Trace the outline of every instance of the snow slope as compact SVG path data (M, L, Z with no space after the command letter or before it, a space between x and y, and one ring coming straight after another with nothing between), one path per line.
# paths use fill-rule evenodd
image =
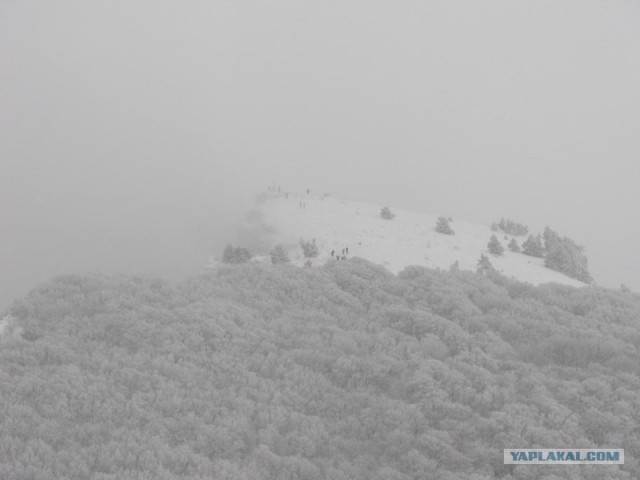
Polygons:
M320 253L313 261L313 266L336 260L331 257L332 249L341 254L344 247L349 249L348 257L360 257L381 265L395 273L410 265L421 265L426 267L447 269L457 261L460 269L475 271L481 253L488 255L494 267L504 275L535 284L550 282L579 286L586 284L544 267L544 260L509 251L506 246L513 237L502 232L492 232L490 227L455 219L450 223L456 235L447 235L436 232L434 228L438 215L398 209L390 206L391 210L396 216L391 220L382 219L379 214L382 206L363 202L341 200L327 195L303 194L289 194L270 192L262 196L258 209L252 216L255 223L257 217L269 236L268 244L284 244L294 264L303 265L305 260L298 240L316 240ZM492 234L496 234L505 248L505 254L501 257L490 255L487 250L487 244ZM521 244L525 237L514 237Z

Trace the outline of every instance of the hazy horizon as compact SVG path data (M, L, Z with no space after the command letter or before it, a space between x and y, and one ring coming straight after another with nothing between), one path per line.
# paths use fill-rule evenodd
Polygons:
M640 163L640 4L628 1L424 2L409 3L367 2L180 2L157 1L89 3L62 1L51 4L8 0L0 5L0 182L0 309L53 275L82 271L142 273L178 278L195 273L234 236L234 226L255 195L274 181L288 190L311 190L414 210L438 213L486 224L509 216L540 232L546 225L585 246L593 278L602 286L640 291L640 254L637 249Z

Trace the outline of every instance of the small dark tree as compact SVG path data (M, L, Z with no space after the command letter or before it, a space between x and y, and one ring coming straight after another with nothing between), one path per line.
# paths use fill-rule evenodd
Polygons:
M480 258L477 265L477 273L484 274L486 274L490 272L495 270L489 259L489 257L483 254L481 254Z
M300 245L303 251L304 256L307 258L312 258L317 256L319 253L315 238L311 241L306 241L300 240Z
M545 252L540 235L532 236L534 235L529 235L529 236L522 246L522 253L529 256L541 258L544 257Z
M514 238L512 238L508 245L509 250L516 253L520 253L521 251L521 249L516 239Z
M436 223L435 229L437 232L449 235L453 235L455 232L451 227L447 218L443 216L439 216Z
M380 214L381 218L388 220L390 220L394 218L395 216L387 206L386 206L381 209Z
M238 264L248 262L252 258L252 254L248 249L239 247L235 248L228 244L223 251L222 262L227 263L234 264Z
M278 245L270 252L272 264L284 264L290 262L287 252L282 245Z
M491 224L491 229L493 232L497 232L499 231L498 224L494 222L494 223Z
M498 239L496 235L492 235L489 242L488 243L488 247L489 253L493 254L494 255L499 256L503 255L504 251L504 248Z

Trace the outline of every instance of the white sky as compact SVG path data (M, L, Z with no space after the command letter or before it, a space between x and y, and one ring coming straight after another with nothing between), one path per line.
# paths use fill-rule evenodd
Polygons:
M639 208L640 197L640 2L583 0L385 1L111 1L107 2L0 0L0 307L51 275L76 271L147 272L174 277L196 272L210 254L232 239L232 225L253 193L274 181L291 190L316 189L342 196L489 223L505 215L540 231L546 224L586 246L593 275L601 285L616 287L623 283L640 292Z

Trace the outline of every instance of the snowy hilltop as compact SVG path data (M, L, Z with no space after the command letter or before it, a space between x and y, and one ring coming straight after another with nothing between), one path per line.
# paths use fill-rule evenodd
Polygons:
M326 194L281 192L276 187L259 196L256 208L247 214L239 235L239 245L258 255L254 260L270 261L269 252L279 244L293 264L317 266L328 262L360 257L384 267L396 274L409 265L421 265L429 268L477 270L482 255L493 268L504 275L536 285L549 282L578 286L587 284L545 266L545 259L518 252L527 241L527 235L512 235L494 226L483 225L433 214L386 207L366 202L342 200ZM302 247L305 243L318 251L316 255L306 257ZM488 245L493 236L494 245L501 254L490 253ZM435 228L439 224L450 227L449 233L440 233L447 228Z

